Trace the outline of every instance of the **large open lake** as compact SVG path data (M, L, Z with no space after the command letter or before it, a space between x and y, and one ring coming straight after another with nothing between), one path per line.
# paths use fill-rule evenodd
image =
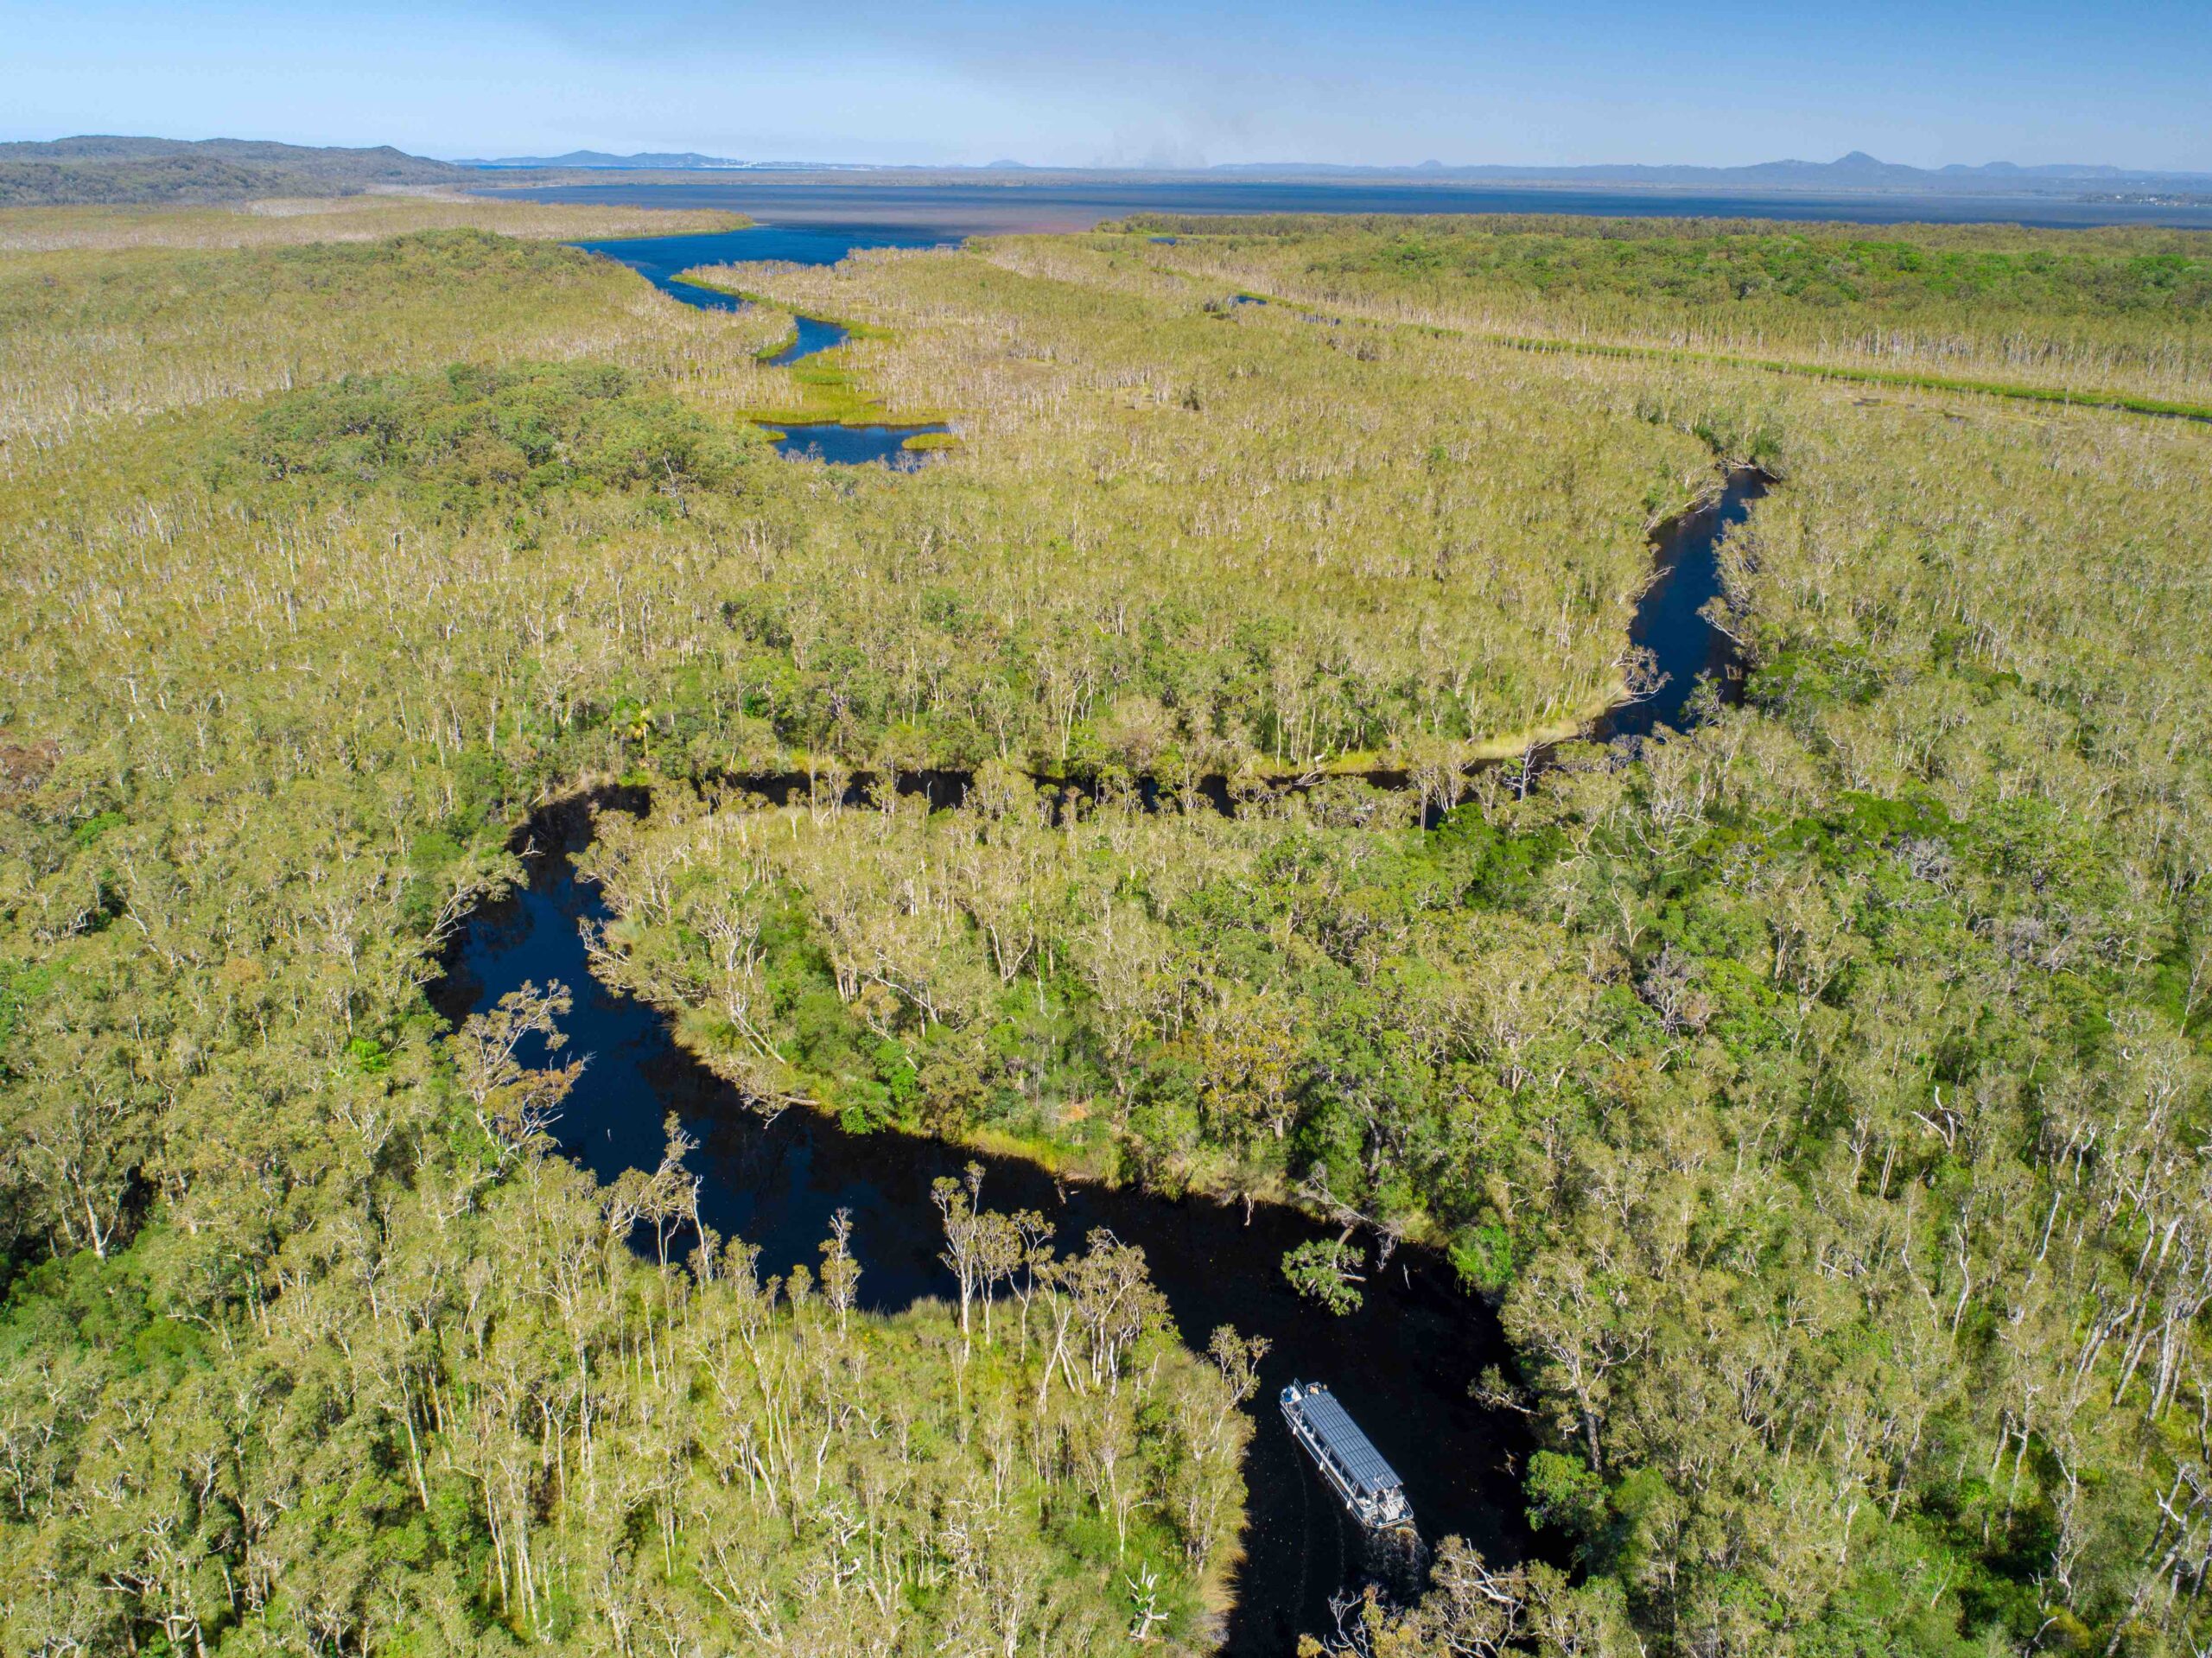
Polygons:
M817 175L779 181L772 175L719 174L671 182L622 181L531 187L498 187L489 173L481 194L548 201L734 210L781 226L824 225L895 226L946 238L1020 231L1077 231L1131 213L1530 213L1643 217L1719 217L1868 223L1995 221L2060 229L2139 223L2173 228L2212 228L2212 205L2165 207L2024 195L1869 195L1379 183L1056 178L1039 181L908 183L859 175L849 183Z

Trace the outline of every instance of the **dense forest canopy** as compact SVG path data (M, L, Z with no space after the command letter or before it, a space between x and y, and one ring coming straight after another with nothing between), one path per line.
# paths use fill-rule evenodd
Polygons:
M2193 1653L2209 1640L2211 943L2202 562L2212 543L2212 426L1657 354L1753 332L1810 369L1897 359L2173 397L2202 389L2202 249L2003 232L1452 226L1344 224L1184 226L704 274L763 304L702 314L550 238L610 229L587 210L368 200L314 214L0 214L0 1208L9 1293L0 1320L0 1648L15 1652L1103 1652L1209 1645L1233 1579L1253 1346L1179 1347L1133 1252L944 1188L945 1299L887 1318L858 1310L847 1232L785 1282L699 1223L681 1122L661 1166L601 1186L551 1149L575 1061L554 1041L577 987L534 986L450 1031L423 999L455 926L519 877L510 835L533 805L617 777L652 787L652 814L605 821L587 864L613 905L597 970L666 1008L683 1042L760 1101L1029 1151L1076 1173L1308 1204L1344 1230L1284 1269L1341 1305L1385 1246L1432 1243L1502 1315L1519 1364L1465 1382L1541 1435L1524 1481L1548 1560L1511 1564L1444 1543L1427 1601L1357 1608L1316 1641L1370 1654ZM1747 698L1647 744L1535 751L1640 678L1624 635L1656 523L1754 460L1775 484L1725 543L1716 620L1745 654ZM779 461L749 416L950 416L958 441L913 475ZM795 308L866 327L804 375L764 366ZM931 813L886 780L925 765L969 776L960 804ZM1507 332L1653 352L1533 352L1484 334ZM1707 280L1725 266L1776 278L1755 302Z
M552 1643L593 1650L926 1651L984 1642L1064 1654L1208 1644L1235 1552L1252 1351L1225 1331L1205 1356L1174 1345L1140 1254L953 1194L944 1285L1018 1308L864 1316L842 1236L827 1237L819 1273L761 1280L747 1246L699 1226L679 1129L665 1165L601 1188L550 1149L572 1063L531 1046L559 1032L575 987L537 986L448 1034L422 998L456 920L518 878L507 838L532 800L637 764L661 707L725 708L690 629L726 629L708 588L672 613L669 594L712 579L707 544L764 510L795 514L823 484L712 403L764 380L753 360L789 324L772 314L709 319L658 299L609 265L537 243L442 229L376 244L315 245L332 216L296 216L301 248L24 255L12 278L30 359L135 317L136 350L109 353L86 387L151 388L147 412L22 405L0 515L9 545L0 1018L10 1300L0 1335L11 1540L3 1638L10 1650L491 1651ZM240 398L238 379L273 371L294 389Z

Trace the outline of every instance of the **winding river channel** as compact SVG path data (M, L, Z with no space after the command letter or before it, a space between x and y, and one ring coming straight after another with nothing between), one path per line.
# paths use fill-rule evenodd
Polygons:
M851 1209L862 1304L885 1312L954 1293L929 1185L974 1159L986 1166L982 1200L995 1209L1038 1208L1071 1248L1096 1225L1142 1248L1184 1340L1198 1349L1221 1323L1271 1339L1246 1467L1249 1521L1227 1650L1236 1654L1287 1653L1300 1630L1327 1626L1330 1595L1377 1576L1402 1593L1414 1586L1409 1561L1376 1553L1291 1439L1273 1398L1294 1377L1332 1383L1402 1477L1427 1537L1460 1533L1499 1560L1522 1559L1531 1547L1514 1471L1529 1448L1521 1423L1471 1402L1467 1387L1486 1365L1512 1363L1493 1314L1457 1288L1450 1266L1427 1252L1402 1248L1368 1285L1364 1306L1339 1319L1294 1294L1280 1269L1285 1250L1331 1232L1289 1210L1162 1199L1135 1191L1059 1184L1035 1166L895 1133L856 1135L802 1109L767 1121L672 1042L661 1013L592 978L578 923L607 916L597 890L576 880L569 859L590 836L590 808L637 809L642 801L614 795L541 813L529 831L537 852L529 888L479 914L464 932L435 1000L455 1021L527 981L561 981L575 993L567 1053L589 1058L558 1129L570 1151L604 1179L659 1161L664 1115L674 1109L702 1146L692 1157L708 1223L760 1247L763 1274L816 1264L834 1211Z
M601 896L573 871L597 810L643 810L643 797L618 791L545 809L523 832L531 873L528 887L474 916L455 943L435 1001L456 1022L528 981L561 981L575 993L568 1053L589 1057L559 1128L568 1150L604 1179L658 1162L664 1116L672 1109L702 1144L693 1157L708 1223L759 1245L764 1274L814 1263L836 1210L851 1209L863 1303L882 1312L953 1293L929 1185L972 1159L984 1163L987 1205L1043 1210L1067 1248L1097 1225L1143 1248L1182 1337L1196 1348L1222 1323L1269 1340L1245 1471L1249 1494L1244 1558L1225 1650L1236 1655L1288 1652L1299 1633L1328 1627L1332 1597L1379 1579L1401 1597L1420 1587L1420 1555L1378 1548L1344 1510L1289 1436L1274 1397L1293 1378L1328 1382L1403 1477L1425 1540L1460 1534L1502 1564L1540 1548L1526 1523L1516 1471L1532 1445L1523 1421L1471 1401L1468 1387L1486 1366L1513 1363L1493 1308L1462 1290L1447 1262L1427 1250L1402 1248L1369 1282L1362 1307L1340 1318L1294 1294L1280 1269L1287 1249L1333 1232L1299 1214L1058 1182L1036 1166L900 1134L850 1134L827 1120L795 1109L768 1121L673 1043L664 1015L592 977L579 924L608 918ZM1712 672L1730 689L1728 643L1699 613L1718 588L1716 545L1762 488L1755 474L1738 473L1721 497L1668 526L1657 544L1658 575L1638 605L1631 638L1654 651L1667 682L1649 701L1616 711L1594 735L1634 738L1680 721L1698 675ZM675 271L699 264L776 256L747 232L603 245L673 292ZM680 296L702 305L734 300L696 288Z
M626 265L671 297L704 310L739 310L750 303L741 295L680 280L682 272L699 267L766 261L814 265L834 264L855 250L939 245L944 238L933 233L895 227L828 225L792 226L759 225L734 232L579 243L571 245ZM906 446L909 438L950 431L944 424L895 425L818 422L778 426L773 446L787 457L817 460L834 466L880 462L903 471L921 465L924 456ZM784 367L839 346L849 337L848 329L830 320L798 315L793 341L766 360L767 366Z

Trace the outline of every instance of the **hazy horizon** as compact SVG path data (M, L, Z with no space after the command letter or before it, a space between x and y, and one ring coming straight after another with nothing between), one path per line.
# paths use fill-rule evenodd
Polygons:
M2212 176L2212 166L2198 169L2135 167L2095 156L2069 156L2024 162L2010 156L1923 163L1900 163L1859 148L1839 156L1765 156L1745 162L1686 162L1658 156L1617 157L1586 162L1514 162L1478 156L1453 159L1424 156L1417 160L1349 162L1337 157L1288 155L1219 162L1202 158L1176 165L1104 162L1041 162L1011 155L982 162L834 161L804 156L721 156L686 144L647 143L632 150L580 143L555 152L497 147L429 156L459 165L509 162L524 159L555 161L569 155L591 155L633 161L645 157L691 156L753 167L802 168L812 165L851 170L926 168L982 171L1004 168L1047 172L1199 173L1224 168L1300 169L1356 168L1392 173L1455 172L1480 168L1529 172L1639 168L1662 170L1686 168L1731 169L1764 165L1829 166L1860 156L1885 165L1905 165L1932 172L1955 167L1975 169L2010 166L2026 175L2043 169L2110 168L2124 173L2191 177Z
M1143 0L1112 10L982 0L921 9L860 0L830 16L680 0L650 0L618 17L569 0L297 10L267 0L219 0L186 13L133 0L89 0L67 10L0 0L11 51L0 68L0 138L35 139L91 133L224 136L315 144L382 145L447 158L651 150L840 164L1194 168L1217 164L1732 166L1863 151L1908 166L2100 164L2140 171L2212 172L2212 30L2171 0L2126 0L2093 14L2054 3L1876 4L1841 18L1600 0L1530 16L1500 6L1392 0L1350 16L1306 0L1192 9Z

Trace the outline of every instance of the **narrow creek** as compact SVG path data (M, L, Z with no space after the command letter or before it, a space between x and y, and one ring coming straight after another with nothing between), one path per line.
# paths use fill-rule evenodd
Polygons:
M768 367L787 366L809 357L841 346L849 336L849 331L834 321L795 314L795 338L791 345L764 360Z
M1656 578L1641 596L1630 626L1630 644L1649 650L1662 680L1653 696L1618 707L1593 723L1588 735L1597 741L1648 737L1661 725L1678 731L1691 722L1700 677L1709 677L1719 701L1732 704L1743 696L1740 664L1735 641L1706 619L1703 610L1723 592L1718 549L1728 530L1746 520L1751 504L1767 493L1770 480L1754 467L1732 469L1719 494L1664 525L1655 548Z
M1363 1305L1340 1318L1296 1295L1280 1270L1285 1251L1333 1231L1287 1209L1240 1207L1058 1182L1035 1166L898 1134L856 1134L798 1109L767 1121L674 1043L663 1014L593 977L579 925L609 918L601 894L576 876L571 859L590 842L594 810L645 810L641 793L613 791L540 811L522 836L534 854L528 886L475 916L455 942L434 1001L455 1023L527 981L560 981L575 993L568 1053L589 1057L559 1128L568 1151L604 1179L658 1162L664 1116L674 1109L702 1145L693 1157L707 1223L760 1246L764 1274L814 1263L836 1210L851 1210L863 1304L887 1312L951 1293L930 1183L975 1159L986 1167L982 1199L992 1208L1037 1208L1056 1224L1064 1248L1099 1225L1143 1248L1183 1340L1199 1349L1219 1324L1269 1339L1245 1471L1249 1496L1244 1553L1224 1651L1238 1656L1291 1651L1298 1634L1329 1627L1331 1598L1377 1580L1402 1598L1419 1590L1423 1559L1374 1541L1345 1512L1289 1436L1274 1397L1293 1378L1329 1383L1403 1478L1427 1546L1457 1533L1502 1565L1550 1551L1529 1528L1517 1474L1532 1446L1525 1421L1471 1401L1469 1386L1486 1366L1514 1363L1493 1308L1461 1289L1449 1264L1430 1251L1403 1247L1368 1281ZM1599 739L1639 738L1685 720L1700 674L1714 675L1725 700L1738 694L1731 642L1700 613L1720 588L1716 548L1765 487L1757 473L1736 472L1719 497L1666 526L1656 545L1657 574L1635 613L1630 640L1652 651L1663 682L1654 696L1614 711L1591 733ZM720 247L676 251L664 269L760 256ZM964 779L933 773L928 792L957 800ZM791 353L828 348L803 325Z

